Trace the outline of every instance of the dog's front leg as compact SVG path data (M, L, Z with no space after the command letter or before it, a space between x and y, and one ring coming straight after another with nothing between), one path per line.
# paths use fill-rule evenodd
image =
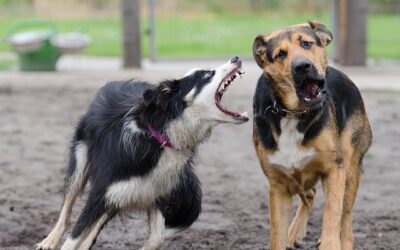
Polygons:
M148 210L148 217L149 233L149 237L147 241L143 247L142 246L141 250L157 250L161 248L164 241L165 221L165 219L161 212L158 208L155 207Z
M292 197L289 192L282 187L275 187L271 185L271 188L269 194L269 204L270 226L270 230L271 250L285 250L287 245L287 239L289 223L292 201Z
M335 166L330 167L326 175L322 179L322 185L323 187L325 204L324 205L323 220L321 240L320 250L340 250L341 248L340 238L341 222L344 195L345 185L345 168L342 166L333 165Z

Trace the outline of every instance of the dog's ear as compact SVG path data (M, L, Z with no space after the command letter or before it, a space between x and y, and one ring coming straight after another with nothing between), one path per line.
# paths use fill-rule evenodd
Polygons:
M331 32L326 26L321 23L317 21L309 21L308 23L312 30L316 32L317 36L321 39L321 42L324 47L326 47L329 45L333 38L333 36Z
M147 89L143 94L143 99L145 104L148 105L153 104L157 104L157 100L158 98L159 92L157 88L150 88L152 89Z
M260 68L263 68L264 63L266 59L266 41L265 41L263 36L261 35L260 35L256 37L253 43L253 56L255 60Z
M158 87L146 90L143 94L144 102L148 105L152 103L157 105L164 101L169 99L173 93L173 92L177 91L179 85L179 81L175 80L172 81L160 83Z
M172 93L172 89L166 84L160 84L160 86L158 88L160 92L162 98L167 98Z
M160 84L158 88L161 94L160 93L160 98L164 100L167 99L172 96L175 92L179 91L180 80L175 80L177 79L173 80L166 81Z

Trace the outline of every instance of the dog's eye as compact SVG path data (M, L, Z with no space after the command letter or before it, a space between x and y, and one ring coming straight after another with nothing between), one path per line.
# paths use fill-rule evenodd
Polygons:
M287 52L282 50L280 50L278 54L277 54L275 58L281 60L282 60L287 56Z
M207 71L203 73L202 78L203 79L209 80L212 76L213 78L214 72L212 71Z
M301 43L302 47L306 49L310 49L312 47L313 43L314 42L305 41L301 41Z

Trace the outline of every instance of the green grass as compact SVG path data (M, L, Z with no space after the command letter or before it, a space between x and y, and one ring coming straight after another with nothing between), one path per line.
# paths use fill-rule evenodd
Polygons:
M190 56L201 57L217 57L237 55L244 56L251 56L252 50L252 44L256 35L282 27L289 25L307 21L309 19L314 19L317 17L306 16L299 16L283 18L277 16L267 15L265 16L210 16L206 18L202 17L195 18L185 21L177 17L166 18L159 22L157 28L157 36L158 38L157 51L160 56L173 56L186 57ZM325 16L318 17L321 21L327 22Z
M9 70L14 66L16 62L15 61L15 60L4 59L0 59L0 71Z
M368 17L368 26L367 39L368 43L367 48L367 52L368 56L378 58L385 58L400 59L400 15L376 15Z
M331 27L329 16L322 14L318 16L305 14L293 16L288 15L284 16L270 13L261 14L244 16L212 15L193 17L159 17L156 22L157 52L158 56L163 58L184 57L223 57L235 55L246 56L251 56L251 48L254 37L258 34L289 25L306 21L310 19L317 19ZM83 26L87 28L92 38L92 42L84 52L88 55L109 56L121 56L121 23L119 18L88 18L86 19L62 20L52 20L61 32L73 31ZM400 16L373 15L368 17L368 44L367 49L369 57L400 59L400 51L399 47L400 39ZM20 18L3 16L0 19L0 36L4 36L9 26ZM142 49L144 56L148 56L148 38L145 31L148 23L143 19L142 26L143 37L142 42ZM10 51L9 45L3 41L0 44L0 51Z

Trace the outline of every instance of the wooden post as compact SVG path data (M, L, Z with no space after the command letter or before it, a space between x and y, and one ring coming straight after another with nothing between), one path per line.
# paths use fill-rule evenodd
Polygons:
M123 38L123 64L124 68L141 68L141 53L140 30L140 17L139 0L122 0Z
M156 26L155 17L155 11L156 5L155 1L157 0L148 0L149 18L149 33L150 47L149 45L150 51L150 60L153 62L155 62L157 57L156 50L156 39L155 24Z
M331 0L331 7L332 11L331 15L333 26L332 30L333 34L333 40L330 46L332 46L332 55L334 62L338 63L340 59L339 47L339 0Z
M334 51L334 60L340 64L350 66L364 66L366 63L366 30L367 22L366 24L367 10L367 0L336 0L333 4L333 11L336 12L335 16L333 20L334 24L334 40L335 44Z

